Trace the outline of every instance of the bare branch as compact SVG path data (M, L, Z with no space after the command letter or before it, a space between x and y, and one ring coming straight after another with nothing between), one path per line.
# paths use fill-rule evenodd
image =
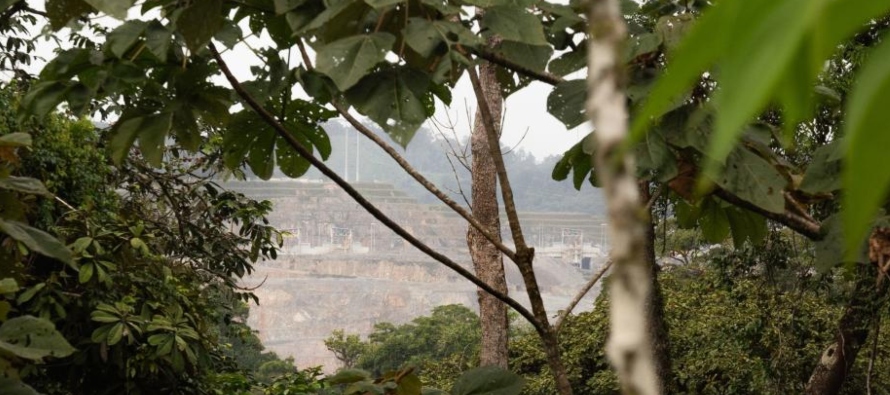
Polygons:
M744 200L729 192L721 188L715 190L714 194L730 204L758 213L764 217L780 223L808 238L815 241L821 240L825 237L821 230L821 223L810 218L806 218L798 214L792 212L786 211L782 213L776 213L765 210L749 202Z
M554 332L559 333L565 320L576 306L608 270L612 265L612 260L608 260L604 266L592 277L576 295L566 308L563 310L557 318L553 326Z
M545 71L537 71L518 64L509 60L502 56L487 49L473 49L472 53L482 59L514 71L520 74L551 85L557 85L566 81L562 77Z
M209 48L220 69L235 91L248 107L255 111L260 118L274 129L278 135L286 141L295 151L323 174L329 178L370 214L388 228L425 254L449 268L486 292L496 297L515 310L527 320L538 330L542 330L542 324L526 308L510 297L494 289L457 263L444 255L434 250L400 226L369 201L350 184L315 156L289 133L276 119L247 92L230 70L211 42Z
M446 205L467 221L470 225L477 229L484 237L501 251L507 257L515 261L516 257L516 253L505 245L491 234L470 212L458 204L446 194L440 190L431 182L412 166L408 162L405 158L398 153L394 148L350 114L340 103L334 102L333 105L343 118L358 131L381 148L407 173L426 189Z

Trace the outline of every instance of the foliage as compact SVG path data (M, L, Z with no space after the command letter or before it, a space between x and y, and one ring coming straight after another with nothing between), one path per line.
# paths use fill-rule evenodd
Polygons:
M327 349L333 353L338 360L342 363L344 368L350 368L354 367L359 358L365 351L365 344L362 343L360 337L354 334L346 335L343 330L334 330L331 334L324 342Z
M772 232L763 248L753 248L749 246L736 250L723 246L686 265L669 266L660 274L660 283L664 292L666 320L670 330L670 351L675 374L667 392L679 394L780 394L801 392L812 371L812 364L819 359L823 345L831 340L836 330L835 321L846 299L847 286L841 277L821 278L810 273L808 258L796 254L804 245L795 246L792 237ZM618 394L618 384L603 352L608 330L608 295L604 293L598 297L593 311L570 317L560 338L573 386L579 394ZM511 347L511 360L516 371L528 379L527 394L547 394L553 384L535 335L526 333L513 340ZM880 357L889 351L887 342L879 341L871 388L887 387L890 377L886 373L886 360ZM863 355L856 363L844 393L865 393L865 378L869 356ZM888 327L885 310L881 333Z
M35 241L56 243L69 254L68 264L32 254L28 250L52 256L24 241L22 245L3 240L4 271L24 289L16 299L5 302L18 316L34 315L51 328L53 323L78 350L60 363L34 366L28 383L45 393L83 392L88 393L194 393L206 390L210 371L238 368L225 355L219 344L219 325L231 308L253 297L237 288L236 280L250 271L255 260L273 256L280 236L264 222L271 205L218 189L205 178L217 171L199 157L172 157L160 171L147 171L143 159L134 155L119 168L111 169L99 144L101 131L53 114L42 123L12 113L13 106L4 106L0 112L5 128L0 134L5 140L18 136L11 131L30 130L35 139L30 152L3 156L10 179L38 176L46 179L47 191L22 200L9 215L47 227ZM14 89L4 88L2 97L12 101ZM67 241L69 248L62 246L58 240Z

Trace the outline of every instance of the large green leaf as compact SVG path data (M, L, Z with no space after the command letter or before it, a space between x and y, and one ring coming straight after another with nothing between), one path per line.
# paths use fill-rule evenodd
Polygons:
M188 48L194 52L206 45L210 40L223 26L225 21L222 11L222 0L202 0L194 2L189 6L183 10L176 23L177 30L181 33Z
M887 147L890 147L890 134L887 129L890 124L890 112L885 108L890 99L890 41L885 40L874 49L859 73L852 92L847 104L845 121L846 129L845 166L842 177L842 183L844 187L843 214L847 251L854 251L865 237L873 217L886 198L890 181L890 167L886 162Z
M432 98L428 92L430 81L426 75L411 69L392 69L369 75L347 92L347 97L359 112L367 116L383 128L395 142L404 147L410 142L417 130L431 114Z
M17 379L10 378L6 377L0 377L0 394L9 395L39 395L39 393L31 387Z
M718 201L712 198L706 198L702 203L700 212L699 223L704 239L712 243L719 243L726 239L730 232L730 225L726 210L722 207Z
M107 35L105 45L116 57L123 57L128 50L135 44L146 30L148 23L140 20L130 20L119 26Z
M149 164L155 167L160 167L162 161L165 145L166 138L172 126L172 113L166 112L164 113L154 114L143 117L139 127L139 147L142 154Z
M828 193L838 190L841 186L841 161L838 157L843 148L842 140L836 140L828 144L819 148L814 152L813 157L808 166L799 187L801 191L811 194Z
M785 206L783 192L787 183L786 179L766 160L744 148L737 148L729 155L722 175L718 176L715 181L722 188L744 200L770 212L783 213Z
M544 71L553 54L553 50L551 46L547 45L541 46L506 40L500 43L494 50L497 54L514 63L529 69L537 71Z
M0 189L10 190L30 194L52 197L52 195L46 188L40 180L26 177L8 176L10 177L0 178Z
M559 120L569 129L575 128L587 121L586 111L585 108L587 90L586 80L571 80L563 82L556 86L547 98L547 108L548 112Z
M716 120L715 131L708 150L709 156L721 162L732 150L745 125L767 104L784 71L793 60L799 46L804 45L804 39L811 23L818 18L822 10L823 1L799 0L784 0L764 9L760 20L752 26L733 44L733 51L726 51L725 58L721 60L719 74L720 87L714 95L715 105L719 110ZM706 173L715 169L704 168Z
M0 231L5 233L13 239L21 242L31 250L45 256L53 258L70 265L73 265L73 257L71 252L66 246L53 236L41 230L29 226L23 223L15 221L7 221L0 218Z
M15 132L1 136L0 137L0 147L21 147L30 146L32 143L32 139L30 134L21 132Z
M123 20L127 18L127 12L129 9L135 2L135 0L83 0L85 1L96 9L109 15L117 19Z
M413 18L409 18L408 23L403 32L406 44L423 57L428 57L433 54L436 49L444 45L448 47L455 44L459 44L466 47L472 47L479 44L479 38L467 28L459 23L447 21L429 21L423 18Z
M47 0L45 4L46 13L49 20L51 28L56 31L66 26L71 20L89 12L93 11L93 7L89 4L82 0Z
M467 371L462 374L455 383L451 391L451 395L518 395L521 391L524 384L524 379L516 374L507 370L492 366L485 366Z
M767 224L765 218L751 211L732 208L726 210L727 218L729 222L735 248L741 248L746 241L755 246L761 245L765 238L768 232Z
M365 380L370 378L370 374L364 370L354 369L340 369L337 373L330 377L326 379L327 382L334 385L341 384L346 384L353 383Z
M391 34L383 32L375 33L350 37L333 42L318 49L316 69L331 78L340 90L345 91L357 83L373 69L375 65L382 61L397 39Z
M533 45L550 46L546 39L540 19L523 8L512 6L496 6L487 9L482 18L482 25L487 33L498 36L504 40L513 41Z
M21 316L9 320L0 325L0 352L7 352L21 358L37 361L47 357L62 358L72 354L75 350L56 329L52 322L48 320L31 316Z

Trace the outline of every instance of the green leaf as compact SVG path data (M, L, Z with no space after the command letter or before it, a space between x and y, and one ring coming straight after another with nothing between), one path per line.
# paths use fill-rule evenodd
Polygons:
M21 358L38 361L46 357L62 358L72 354L75 350L56 329L52 322L45 319L28 316L22 316L5 321L0 328L0 350L11 353Z
M820 147L813 153L813 157L806 169L803 179L800 184L799 189L804 192L810 194L829 193L841 189L841 162L838 158L844 147L842 140L836 140L826 145Z
M168 51L172 42L172 36L173 32L156 20L152 20L147 26L145 31L146 41L146 48L162 62L166 62Z
M850 254L866 237L869 226L879 207L884 204L890 185L890 167L886 163L886 147L890 146L890 134L887 129L890 124L890 112L885 108L890 98L890 40L884 39L870 54L858 75L846 106L845 117L845 167L842 175L843 195L843 216L847 250Z
M276 161L278 166L283 173L289 177L293 178L297 178L305 174L311 166L310 162L298 154L289 144L285 139L279 136L276 145ZM295 133L291 135L301 142L304 147L310 148L311 144L305 138L302 134Z
M39 118L43 117L56 108L63 99L67 89L66 84L56 81L47 81L38 83L31 87L22 99L21 105L25 111L25 113L29 113Z
M366 4L367 4L376 10L382 10L403 2L407 0L364 0Z
M499 55L505 58L509 61L529 69L537 71L544 71L553 53L553 49L550 45L543 46L504 40L493 50Z
M422 392L422 383L416 374L412 373L401 378L396 389L396 395L420 395Z
M370 378L370 374L364 370L354 369L340 369L337 373L330 377L326 379L326 382L333 385L353 383L368 379Z
M127 19L127 11L134 4L135 0L83 0L85 1L96 9L109 15L117 19L122 20Z
M765 9L766 14L745 33L734 45L733 50L726 53L726 58L721 63L719 79L721 86L714 95L715 106L720 110L716 119L715 132L708 149L708 155L721 162L732 150L745 125L766 105L774 88L779 84L783 71L794 58L797 48L802 45L810 23L819 16L823 2L807 0L785 0ZM715 169L704 168L706 174Z
M340 90L345 91L357 83L379 63L384 60L385 56L395 43L396 38L392 34L381 32L350 37L333 42L318 49L316 70L330 77Z
M78 278L80 283L88 283L93 276L95 265L92 263L87 263L80 266Z
M277 135L275 131L266 125L264 128L255 131L256 136L250 148L248 155L248 163L252 172L263 180L267 180L271 178L274 173L275 157L273 156Z
M757 246L761 245L767 235L768 231L766 220L762 216L750 211L733 208L726 210L735 248L741 248L747 240L752 245Z
M688 14L670 15L659 18L656 24L655 31L660 36L663 43L669 52L674 50L688 33L694 20L693 14Z
M306 2L306 0L273 0L274 7L276 14L284 14L298 7Z
M423 57L428 57L432 55L436 49L444 44L449 49L451 45L458 44L468 47L473 47L480 43L479 37L475 35L468 29L459 23L447 21L429 21L423 18L409 18L408 23L403 32L406 44Z
M24 147L31 146L32 142L31 134L20 132L15 132L1 136L0 137L0 147Z
M647 33L631 38L630 43L626 48L624 56L624 62L630 62L640 56L658 51L662 43L662 37L653 33Z
M116 344L122 339L124 324L119 322L112 326L109 330L107 338L107 343L110 347Z
M532 45L547 46L551 45L546 40L540 19L523 8L512 6L497 6L486 9L482 19L482 25L487 33L498 36L504 40L513 41Z
M32 299L39 291L45 288L46 283L42 282L35 285L19 295L16 301L19 305L26 303Z
M426 75L413 69L393 69L372 74L363 79L347 92L347 97L359 113L367 116L383 128L395 142L406 148L417 130L429 116L429 107L432 103L432 98L428 91L430 81Z
M57 239L51 235L43 231L15 221L6 221L0 218L0 230L8 235L13 239L20 241L31 250L36 252L42 255L56 259L66 264L73 265L73 257L71 251Z
M93 11L93 7L82 0L47 0L45 4L48 19L50 20L50 25L53 30L57 31L64 27L73 19L78 18L84 14Z
M699 221L704 239L711 243L719 243L726 239L730 232L730 224L726 212L716 200L710 198L703 201Z
M565 76L574 72L582 69L587 66L587 59L586 48L578 48L578 50L568 51L550 62L548 68L550 72L561 76Z
M172 126L172 113L168 113L153 114L141 118L139 134L139 147L142 154L149 164L155 167L160 167L163 156L165 144L165 140Z
M676 220L679 228L684 229L694 229L699 222L702 212L701 205L694 205L689 203L682 199L678 199L676 202L674 207Z
M20 289L15 279L11 278L3 278L0 282L0 294L9 294L17 292Z
M39 395L39 393L31 387L17 379L1 376L0 377L0 394L9 395Z
M451 395L518 395L521 391L524 384L524 379L516 374L512 372L493 366L485 366L467 371L462 374L455 383L451 391Z
M122 58L126 53L140 38L148 26L147 22L139 20L129 20L115 29L106 36L106 40L105 47L109 49L117 58Z
M717 177L716 181L717 185L744 200L768 211L775 213L784 213L785 206L783 192L787 183L786 179L769 162L745 148L737 148L729 155L723 174Z
M11 190L28 194L39 195L47 197L51 197L53 196L39 180L26 177L10 176L5 178L0 178L0 189Z
M185 8L176 23L176 28L182 35L189 50L195 52L207 44L210 40L223 26L225 19L222 13L222 0L200 0L192 3L189 7Z
M571 80L563 82L556 86L547 98L547 109L549 113L565 124L567 129L572 129L582 124L587 121L585 106L586 100L587 87L586 80Z

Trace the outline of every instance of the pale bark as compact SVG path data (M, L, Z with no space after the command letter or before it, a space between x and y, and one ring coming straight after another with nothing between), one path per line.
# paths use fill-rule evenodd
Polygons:
M492 236L501 242L499 210L497 195L497 173L493 159L490 154L485 126L479 109L477 109L471 140L472 163L471 167L472 187L472 214L487 231ZM477 289L482 333L480 359L480 366L491 365L508 368L508 322L506 306L499 300L482 289ZM477 277L502 293L507 294L507 290L502 255L496 246L489 241L477 228L468 225L467 243ZM480 66L480 82L483 89L484 97L495 123L495 128L499 129L503 101L496 75L496 65L486 62Z
M635 174L635 165L631 152L622 149L627 136L627 117L623 70L621 56L627 33L617 0L593 0L591 6L589 21L590 28L588 70L588 113L594 126L597 146L595 164L607 201L613 272L609 285L610 305L610 333L606 351L616 371L623 393L646 395L663 393L659 383L651 331L647 327L652 289L652 274L646 255L647 222L645 204L641 199Z

